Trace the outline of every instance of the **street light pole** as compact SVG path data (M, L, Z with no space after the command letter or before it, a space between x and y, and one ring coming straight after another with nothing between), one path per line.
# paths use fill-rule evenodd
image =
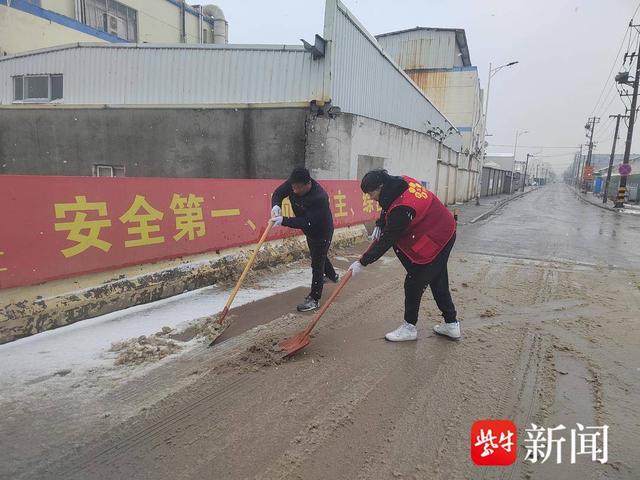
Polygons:
M520 62L517 61L513 61L495 68L494 70L492 67L492 63L489 64L489 71L484 113L484 123L482 139L482 152L478 167L479 167L476 189L476 205L479 205L481 178L484 160L486 153L486 139L488 111L491 77L504 67L510 67Z

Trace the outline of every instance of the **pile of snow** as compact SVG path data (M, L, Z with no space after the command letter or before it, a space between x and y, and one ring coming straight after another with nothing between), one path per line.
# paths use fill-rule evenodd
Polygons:
M136 338L114 343L111 346L110 351L118 353L115 363L117 365L132 365L159 360L180 350L182 347L166 336L173 330L169 327L163 327L162 331L150 336L142 335Z

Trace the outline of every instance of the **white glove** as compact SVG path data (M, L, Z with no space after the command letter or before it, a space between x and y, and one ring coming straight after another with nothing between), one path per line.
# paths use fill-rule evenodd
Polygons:
M376 226L373 231L371 237L372 240L377 241L380 239L382 232L382 231L381 227L377 226Z
M274 205L271 211L271 217L274 218L280 216L282 216L282 210L280 206L276 205Z
M273 221L275 226L281 226L283 221L283 217L281 216L277 216L272 218Z
M349 268L354 276L364 271L364 267L359 261L355 261Z

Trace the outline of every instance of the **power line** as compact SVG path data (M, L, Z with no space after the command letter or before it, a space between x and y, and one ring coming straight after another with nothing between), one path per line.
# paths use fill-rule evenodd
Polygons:
M604 92L608 84L612 74L614 70L623 47L627 35L629 35L629 40L632 38L629 34L631 29L627 28L624 35L620 45L619 49L611 67L610 71L605 81L597 101L590 115L588 116L593 116L596 110ZM629 51L629 48L626 50Z
M543 155L537 154L536 153L535 158L552 158L568 156L574 156L575 154L575 152L571 152L569 153L553 154L547 155Z
M609 119L605 125L599 130L599 134L598 135L594 141L596 144L607 138L615 122L613 122L613 118L609 116Z
M602 101L600 108L595 111L599 115L605 113L608 108L617 95L617 90L614 83L611 83L607 94ZM606 107L602 108L603 105L608 102L609 100L609 102Z
M575 151L576 146L540 146L522 145L518 144L518 148L535 148L546 149L544 148L551 149L574 149ZM512 148L516 146L513 144L491 144L488 146L495 147L510 147Z

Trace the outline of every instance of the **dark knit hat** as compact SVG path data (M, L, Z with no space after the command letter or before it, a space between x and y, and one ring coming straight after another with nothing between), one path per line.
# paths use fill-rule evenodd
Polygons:
M369 193L375 190L382 185L391 178L386 169L374 169L365 174L361 182L361 190L365 193Z
M288 180L289 184L299 183L301 184L305 184L311 181L311 177L309 172L306 168L302 167L296 167L291 173Z

